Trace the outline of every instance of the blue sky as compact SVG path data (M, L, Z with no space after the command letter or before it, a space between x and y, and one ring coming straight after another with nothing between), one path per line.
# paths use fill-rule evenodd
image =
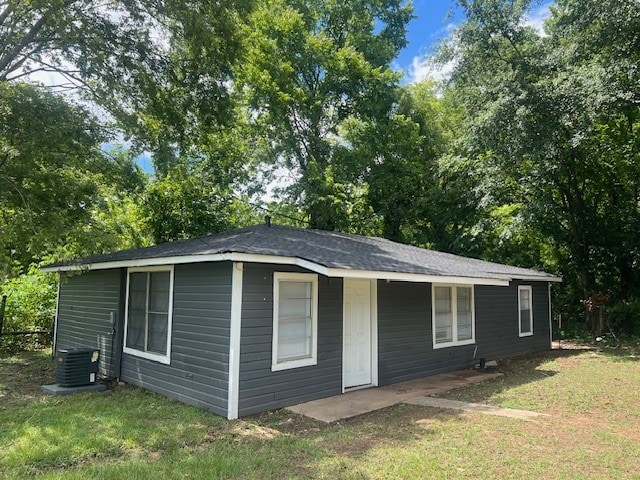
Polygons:
M408 24L408 46L400 54L396 60L396 67L406 72L405 81L411 81L416 73L415 69L417 65L424 56L433 53L433 49L442 38L446 37L452 28L464 19L463 13L454 0L413 0L415 18Z
M433 52L434 47L465 19L463 11L454 0L413 0L415 18L408 24L407 47L401 51L394 64L394 68L405 71L404 84L423 79L427 74L439 78L447 71L433 72L424 61L425 57ZM525 24L542 31L543 22L550 15L549 6L553 0L533 0L533 6L525 20Z

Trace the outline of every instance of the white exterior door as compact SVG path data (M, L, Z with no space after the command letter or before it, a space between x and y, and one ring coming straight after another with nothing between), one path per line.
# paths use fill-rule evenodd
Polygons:
M372 334L371 311L371 284L370 280L350 279L344 279L344 337L343 370L343 389L372 384Z

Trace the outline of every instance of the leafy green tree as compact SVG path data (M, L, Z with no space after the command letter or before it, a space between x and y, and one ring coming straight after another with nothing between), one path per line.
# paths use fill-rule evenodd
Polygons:
M373 125L387 117L392 108L398 76L388 65L405 44L405 25L411 17L411 8L397 0L374 0L350 2L331 0L269 0L258 5L246 24L246 61L240 67L239 83L247 99L253 125L269 141L259 160L269 165L275 162L299 176L288 192L304 209L313 228L347 229L355 167L362 163L345 139L345 129L351 120Z
M217 157L221 151L213 147L227 148L228 130L237 131L236 126L243 122L238 112L233 94L234 74L233 67L243 59L243 24L253 7L253 0L226 0L222 2L170 0L151 2L139 0L132 8L144 11L152 27L149 39L142 42L143 48L151 48L152 55L142 63L128 62L122 65L122 70L99 82L98 100L139 143L152 150L154 164L159 175L163 175L184 158ZM115 87L118 95L112 96Z
M597 106L590 135L583 142L586 156L599 159L603 164L601 191L596 192L597 211L602 222L603 233L597 242L598 274L602 279L601 284L611 284L615 289L607 290L599 284L598 288L618 299L638 298L640 294L640 176L640 73L637 67L640 62L640 4L632 0L598 2L591 0L580 2L564 0L556 2L549 27L558 49L569 47L573 70L569 73L583 76L584 81L603 86L591 100Z
M179 240L217 233L232 228L242 227L260 222L260 218L244 194L233 192L233 184L223 184L213 173L206 170L206 166L203 162L185 163L171 169L168 174L149 183L143 194L141 206L143 222L155 243Z
M135 225L135 203L131 199L145 187L145 177L130 154L122 152L104 153L101 148L106 132L85 108L72 105L58 95L24 84L0 83L0 205L0 235L3 240L0 255L0 275L4 277L20 272L33 262L81 256L146 243L143 233Z
M420 148L422 139L419 134L419 125L406 116L392 113L389 118L377 123L350 121L345 137L353 147L353 151L360 161L356 168L361 172L360 181L368 187L366 199L374 213L381 219L381 236L397 241L404 240L403 227L411 223L419 209L418 203L423 205L428 187L429 169L432 165L433 158L424 159L421 155Z
M463 110L452 90L441 91L434 81L427 81L402 87L394 112L387 121L372 128L360 130L353 128L347 138L363 158L374 160L366 170L362 180L368 183L368 199L374 211L381 219L383 237L461 254L479 255L471 229L479 221L480 211L477 184L480 178L476 164L459 154L456 139L462 124Z
M415 143L415 151L413 162L420 169L406 176L404 189L399 185L397 190L410 195L408 202L410 214L403 228L405 239L410 242L424 245L440 250L464 254L471 254L471 245L467 245L463 238L475 221L478 200L475 187L476 167L459 153L457 138L461 127L463 110L453 90L441 91L436 83L429 80L406 87L399 105L399 112L405 115L418 125L419 138Z
M6 330L49 330L55 304L55 276L42 274L36 268L37 264L148 244L134 198L144 190L146 178L130 153L116 150L106 153L101 150L106 133L87 109L71 104L61 96L26 84L0 82L0 239L0 292L8 296L5 326ZM3 348L29 347L47 339L28 336L2 339Z
M87 172L95 170L103 159L98 146L104 137L102 130L90 114L80 107L73 107L59 97L26 85L0 83L0 225L3 248L0 254L3 274L7 274L13 261L26 266L36 259L42 252L53 251L73 225L85 221L88 217L88 210L96 192L96 187Z
M57 73L62 79L56 87L60 89L80 89L117 119L120 126L133 136L136 143L154 151L154 159L161 173L166 172L174 158L184 155L203 144L208 134L231 122L233 109L229 93L232 66L239 54L241 39L239 24L251 8L252 0L230 0L223 2L168 0L155 1L135 0L109 0L101 2L89 0L0 0L0 81L15 81L33 77L35 73Z
M535 236L551 244L547 250L557 255L557 265L578 297L586 300L600 291L613 298L624 298L638 291L638 145L635 133L638 125L638 69L638 38L633 32L640 31L640 5L634 1L557 1L543 36L522 21L531 1L478 0L458 2L466 9L467 19L449 45L449 55L457 61L451 82L461 94L469 116L463 140L469 153L482 156L483 163L501 185L493 196L494 205L519 205L518 216L539 233Z
M108 152L102 151L103 160L95 169L88 173L90 180L95 186L95 192L87 206L86 218L69 226L64 240L55 249L44 256L43 261L47 262L57 260L83 257L90 254L111 252L116 250L150 245L152 240L145 222L140 200L143 196L148 184L148 179L137 163L131 151L120 148L112 148Z
M143 208L145 222L148 226L152 237L155 243L184 239L218 232L230 228L230 222L228 216L227 192L221 193L214 183L207 181L207 176L195 172L185 166L173 168L162 178L152 182L144 193Z

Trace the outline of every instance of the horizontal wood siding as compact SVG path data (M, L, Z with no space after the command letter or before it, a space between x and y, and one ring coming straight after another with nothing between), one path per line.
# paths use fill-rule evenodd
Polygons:
M79 275L61 277L57 330L56 351L74 348L98 348L100 352L100 375L106 377L117 377L117 359L118 351L116 346L112 347L117 330L111 320L113 315L114 324L118 322L120 295L120 269L109 270L89 272Z
M467 367L472 365L474 352L477 346L476 358L484 357L488 360L498 360L537 351L550 349L547 283L513 282L507 287L485 286L475 286L476 344L433 349L431 313L431 284L379 281L378 285L379 377L381 385L394 383ZM533 285L534 336L520 338L518 334L518 284Z
M176 265L174 273L174 301L171 354L171 363L167 365L123 353L121 378L125 381L190 404L205 408L226 417L229 358L229 335L231 308L231 262Z
M297 368L274 372L271 372L273 319L273 272L309 272L295 267L245 263L244 270L240 358L239 415L246 415L341 393L342 389L342 279L318 276L318 365Z
M478 357L483 357L488 360L498 360L514 356L550 349L548 287L547 283L513 281L509 287L481 286L476 287L476 342L478 346ZM531 285L532 292L533 319L534 323L532 336L524 337L519 337L518 285Z

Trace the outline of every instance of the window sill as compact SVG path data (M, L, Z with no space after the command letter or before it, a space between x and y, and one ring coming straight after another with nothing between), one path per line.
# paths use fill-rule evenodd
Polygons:
M277 363L272 363L271 368L272 372L308 366L312 366L317 365L317 358L306 358L304 359L294 360Z
M522 333L519 333L519 337L526 337L533 336L533 332L526 332Z
M469 345L475 344L475 339L470 339L472 340L467 340L455 342L439 343L434 343L433 345L433 349L438 349L450 347Z
M123 353L129 354L129 355L149 360L168 365L170 364L170 357L167 355L154 354L149 352L145 352L127 347L123 347Z

